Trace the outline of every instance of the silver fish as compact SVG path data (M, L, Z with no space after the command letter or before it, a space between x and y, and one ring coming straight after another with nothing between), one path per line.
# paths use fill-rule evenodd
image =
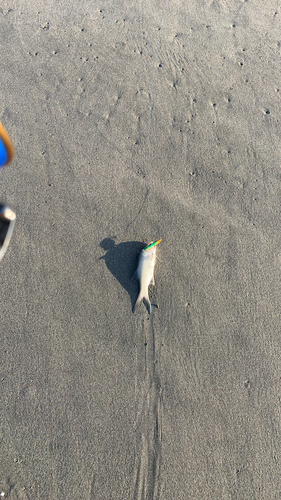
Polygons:
M148 287L150 284L154 285L154 269L156 257L156 246L161 242L161 238L155 242L151 243L146 247L142 251L140 255L137 269L134 276L136 279L140 281L140 292L135 304L133 311L134 312L144 299L146 303L148 308L149 315L151 312L151 304L149 298L148 291Z

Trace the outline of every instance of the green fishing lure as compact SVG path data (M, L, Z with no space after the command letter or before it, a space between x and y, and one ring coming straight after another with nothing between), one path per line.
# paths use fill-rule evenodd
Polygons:
M154 246L158 245L161 241L161 239L158 240L150 244L146 247L142 250L145 251L153 247Z

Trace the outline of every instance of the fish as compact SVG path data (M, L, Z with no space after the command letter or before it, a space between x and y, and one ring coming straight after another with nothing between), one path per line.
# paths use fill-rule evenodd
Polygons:
M144 301L146 302L149 314L151 313L151 304L149 299L148 288L150 284L154 285L154 269L156 257L156 246L162 241L160 239L156 241L151 243L143 249L139 257L138 266L136 271L134 275L135 279L139 280L140 284L140 291L134 307L132 312L134 313L141 303Z

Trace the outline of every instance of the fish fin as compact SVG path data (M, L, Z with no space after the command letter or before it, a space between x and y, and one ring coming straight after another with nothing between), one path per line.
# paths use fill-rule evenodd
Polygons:
M154 276L152 276L150 283L150 284L154 286L155 284Z
M133 309L133 313L135 312L138 307L139 307L143 300L146 303L149 314L151 313L151 304L148 295L142 295L142 293L140 292L135 304L134 308Z
M138 269L137 269L132 276L131 280L132 279L139 280Z
M144 296L143 298L146 304L149 314L151 314L151 305L148 294L147 296Z
M140 293L142 292L140 292L137 299L133 309L133 312L134 314L136 310L140 305L143 300L144 296Z

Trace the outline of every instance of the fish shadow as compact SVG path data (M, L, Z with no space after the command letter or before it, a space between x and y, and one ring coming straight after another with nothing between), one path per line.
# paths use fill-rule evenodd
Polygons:
M111 238L106 238L100 242L100 246L106 251L105 255L99 258L99 260L105 260L105 263L108 269L128 293L131 299L132 311L139 292L139 285L138 281L134 279L134 274L137 268L139 255L143 248L145 248L145 243L134 241L120 243L116 245L114 240Z

